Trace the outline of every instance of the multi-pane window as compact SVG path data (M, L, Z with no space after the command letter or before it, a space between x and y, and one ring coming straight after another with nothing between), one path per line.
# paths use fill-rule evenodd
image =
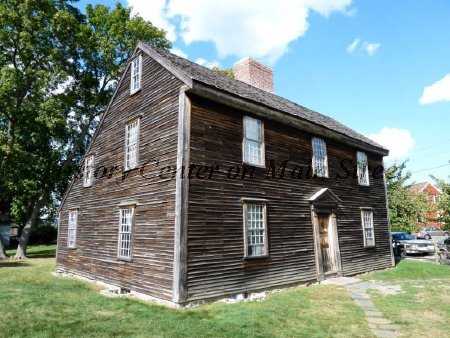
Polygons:
M142 63L142 56L139 56L133 60L131 66L131 86L130 90L132 94L140 90L141 84Z
M439 203L440 201L440 195L433 195L433 202L435 203Z
M369 179L368 166L367 155L363 152L358 151L357 154L357 169L358 183L359 185L368 186L369 184Z
M324 140L320 138L314 137L312 139L312 143L313 155L312 162L313 174L319 177L328 177L328 164L327 157L326 144Z
M118 253L118 257L125 259L130 259L132 250L132 230L133 220L134 208L124 208L120 210L120 219L119 230Z
M71 210L70 212L69 210L68 230L68 247L70 248L74 248L76 247L76 243L77 223L77 210Z
M246 238L245 242L246 246L245 251L245 255L248 257L263 256L267 255L267 237L266 206L265 204L255 203L250 202L248 203L244 203L244 211L245 233Z
M92 154L91 156L87 156L85 159L84 174L84 186L86 187L91 185L92 183L93 172L94 166L94 157Z
M263 126L262 121L251 117L245 116L243 120L244 124L244 138L243 142L244 162L245 163L253 165L264 166L264 147L263 130Z
M363 230L364 238L364 246L368 247L369 246L374 246L375 244L374 230L373 217L373 212L372 210L368 210L362 209L361 212Z
M137 166L138 162L138 150L139 126L139 118L126 125L125 138L125 170L133 169Z

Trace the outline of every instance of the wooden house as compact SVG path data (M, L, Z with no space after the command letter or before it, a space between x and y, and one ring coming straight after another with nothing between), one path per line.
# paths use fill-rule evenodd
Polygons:
M348 276L389 267L393 264L387 208L386 191L382 164L388 150L336 121L271 93L273 87L271 69L249 58L235 64L233 79L167 52L139 42L83 159L80 172L73 180L60 207L57 259L57 270L102 281L179 305L251 293L272 288L323 280L335 276Z

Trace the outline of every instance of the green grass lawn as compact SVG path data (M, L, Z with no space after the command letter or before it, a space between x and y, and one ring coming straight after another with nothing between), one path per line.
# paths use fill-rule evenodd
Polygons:
M99 295L97 286L73 278L53 277L55 246L34 246L27 251L30 259L18 261L0 261L0 337L120 337L124 336L139 337L372 337L362 310L356 306L345 289L332 286L315 285L307 287L301 286L270 295L266 301L229 304L219 303L182 310L174 310L128 298L110 298ZM396 268L364 275L364 279L380 280L402 286L404 292L393 296L384 296L372 293L374 302L389 320L400 326L400 332L406 337L449 337L447 322L450 317L450 268L415 262L401 262ZM15 252L7 251L11 255Z
M403 292L396 295L384 296L375 292L371 292L371 296L374 303L385 315L394 324L398 325L402 334L406 337L450 337L450 330L449 326L450 314L450 266L439 266L428 263L405 261L398 263L397 268L365 275L361 278L368 280L380 280L392 284L401 285Z

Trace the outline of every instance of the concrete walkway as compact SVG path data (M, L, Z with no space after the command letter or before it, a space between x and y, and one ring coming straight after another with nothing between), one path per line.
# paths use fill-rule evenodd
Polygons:
M389 320L385 318L378 308L373 304L367 291L369 289L376 289L380 291L384 294L394 294L400 291L397 286L391 286L377 282L369 282L363 281L357 278L339 277L320 282L323 284L330 284L345 287L350 293L356 304L364 310L369 327L374 335L377 337L394 338L399 336L398 331L398 326L391 324Z

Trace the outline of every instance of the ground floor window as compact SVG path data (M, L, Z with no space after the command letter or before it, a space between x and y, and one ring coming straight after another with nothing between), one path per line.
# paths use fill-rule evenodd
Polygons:
M253 201L247 201L243 204L244 220L245 251L245 257L252 257L265 256L268 254L267 231L267 208L265 203Z
M361 211L364 240L364 246L368 247L376 245L375 244L374 230L373 217L373 211L368 209L362 209Z
M132 251L132 233L134 214L134 208L121 208L120 211L119 237L118 248L118 257L122 259L131 259Z
M70 248L74 248L76 247L76 243L77 223L77 218L78 210L71 210L69 211L68 230L68 247Z

